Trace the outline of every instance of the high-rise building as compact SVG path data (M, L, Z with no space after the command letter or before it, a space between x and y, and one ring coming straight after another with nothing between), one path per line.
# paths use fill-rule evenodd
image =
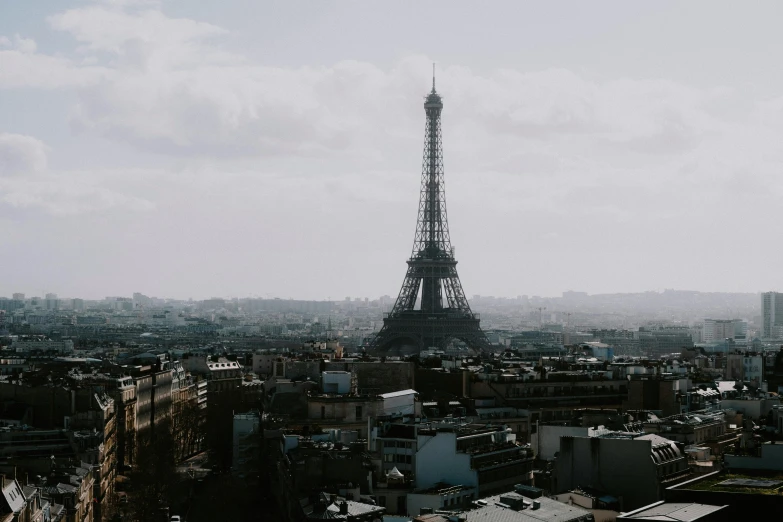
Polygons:
M702 341L707 342L722 341L726 339L742 340L746 339L747 331L747 322L739 319L705 319L702 332Z
M783 332L783 293L777 292L766 292L761 294L762 330L762 338L779 338Z
M12 299L15 300L24 301L25 299L25 294L23 293L13 293L12 295Z

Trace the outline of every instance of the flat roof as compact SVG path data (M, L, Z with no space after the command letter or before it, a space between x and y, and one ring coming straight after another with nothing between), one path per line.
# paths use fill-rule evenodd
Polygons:
M528 498L515 492L511 492L484 498L478 501L478 507L462 513L467 522L571 522L576 520L585 519L590 515L589 511L581 507L563 503L543 496L535 499ZM525 507L519 506L514 507L504 502L525 503ZM539 506L533 510L532 503L537 502Z
M465 490L472 490L476 488L472 486L456 485L452 485L444 483L439 483L429 488L427 488L413 491L413 494L440 494L442 495L451 494Z
M716 472L673 486L672 489L686 490L707 491L721 493L774 495L783 495L783 473L779 472L765 473L755 473L751 472L741 473L734 473Z
M380 393L380 397L385 398L383 399L397 397L419 393L415 390L409 389L381 394Z
M671 522L695 522L727 507L726 505L720 506L692 503L676 503L656 502L656 503L643 507L634 511L623 514L621 520L635 520Z
M777 480L766 480L742 478L735 478L733 479L728 479L718 483L717 486L726 487L740 487L763 488L767 489L772 488L777 488L783 485L783 481Z

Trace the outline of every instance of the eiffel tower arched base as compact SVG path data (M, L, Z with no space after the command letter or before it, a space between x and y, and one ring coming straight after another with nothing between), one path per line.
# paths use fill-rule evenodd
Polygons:
M486 352L490 350L490 345L484 333L479 326L479 317L475 314L469 314L429 313L417 311L407 311L397 316L387 316L384 320L384 325L371 343L370 350L377 354L388 354L395 351L401 354L421 351L430 348L444 349L450 341L457 339L463 342L476 353Z

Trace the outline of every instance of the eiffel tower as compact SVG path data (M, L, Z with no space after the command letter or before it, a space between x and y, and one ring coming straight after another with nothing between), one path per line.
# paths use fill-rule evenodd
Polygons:
M411 257L407 262L408 269L398 297L391 312L385 315L383 327L372 342L371 349L380 352L396 351L405 346L414 348L417 352L430 347L443 348L453 339L459 339L475 350L484 351L489 348L489 343L479 324L479 316L471 311L457 273L454 250L451 245L446 210L441 125L442 100L435 88L434 73L432 90L425 99L426 126L419 208L416 230ZM421 293L420 308L416 308L420 289Z

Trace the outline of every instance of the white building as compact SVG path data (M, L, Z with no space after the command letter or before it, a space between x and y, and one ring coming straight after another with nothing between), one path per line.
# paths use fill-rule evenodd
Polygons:
M415 467L415 488L426 489L445 484L459 485L477 488L480 496L510 487L529 478L533 460L532 451L517 444L514 435L504 426L453 425L437 424L425 429L419 429L417 433Z
M727 339L745 339L747 331L747 323L739 319L705 319L702 334L702 338L705 343L720 341Z
M379 395L383 400L383 410L385 415L397 416L412 415L416 415L416 400L418 393L412 389L397 391Z
M74 346L73 341L68 339L59 341L49 340L27 340L23 339L14 341L9 348L19 353L26 353L32 351L51 352L55 352L59 354L72 354L74 351Z
M328 394L337 394L342 395L351 393L352 389L352 373L345 371L322 371L321 376L322 392Z
M762 337L767 339L772 338L779 338L783 337L783 293L774 292L761 293L762 332Z

